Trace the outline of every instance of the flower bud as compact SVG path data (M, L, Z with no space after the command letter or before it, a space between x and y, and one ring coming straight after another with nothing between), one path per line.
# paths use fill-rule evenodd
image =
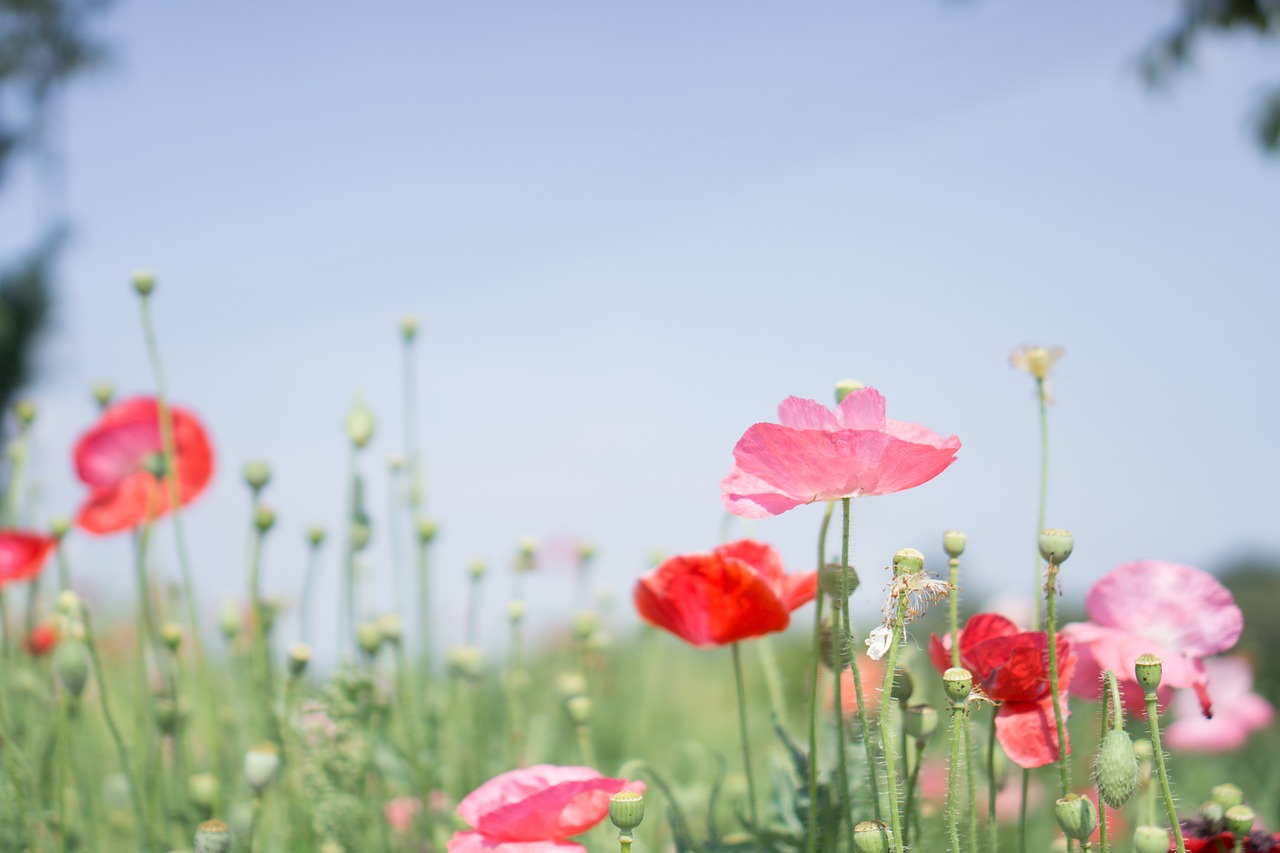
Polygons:
M51 535L56 539L60 541L65 537L72 527L72 522L70 518L65 516L56 516L50 520L49 527Z
M472 559L468 562L467 569L468 573L473 580L478 580L483 577L486 571L486 562L481 558L477 557Z
M946 694L953 704L959 704L966 701L972 689L972 676L969 670L963 668L953 667L947 669L943 676L944 686Z
M165 476L167 469L165 458L163 454L159 452L153 452L145 455L142 460L142 468L150 474L157 480L161 479Z
M420 545L429 545L436 537L438 533L438 524L433 518L419 518L417 525L417 536Z
M507 604L507 612L508 618L512 625L518 625L523 619L525 612L525 605L523 601L519 600L513 600Z
M392 613L382 616L377 620L376 625L380 632L383 640L393 645L399 645L403 639L403 620L399 614Z
M165 622L160 629L160 637L165 646L172 652L176 653L180 647L183 637L183 631L182 626L174 622Z
M861 821L854 827L853 838L853 845L856 853L887 853L890 847L891 831L887 825L881 821Z
M263 460L250 460L244 464L242 471L243 477L246 483L255 493L261 491L269 482L271 478L271 469L269 463Z
M1040 554L1046 560L1056 565L1060 565L1068 559L1072 552L1074 545L1074 539L1071 532L1063 529L1047 529L1040 532L1038 541Z
M1170 847L1170 833L1162 827L1147 825L1141 825L1136 828L1134 838L1134 847L1135 853L1167 853Z
M1255 811L1245 804L1237 804L1226 809L1224 816L1227 829L1236 837L1248 835L1251 831L1256 818Z
M536 561L538 542L535 538L527 536L519 538L515 566L516 570L533 570L536 566Z
M587 725L590 719L592 704L591 699L585 696L577 696L565 701L566 710L571 721L577 726L582 726Z
M844 569L839 563L829 563L818 570L818 582L822 592L832 599L838 608L843 598L853 594L859 584L859 577L855 569L852 565ZM841 589L843 575L844 590Z
M99 380L92 385L91 392L93 397L100 407L105 408L110 404L114 396L114 386L110 381L104 380Z
M317 548L324 543L326 533L323 527L317 525L308 528L307 535L308 544L313 548Z
M188 777L188 794L192 802L198 806L207 809L212 807L217 797L219 786L217 778L212 773L199 773Z
M1221 805L1224 810L1243 803L1244 799L1243 791L1237 786L1231 783L1225 783L1214 786L1211 790L1211 799Z
M153 272L148 270L138 270L132 276L131 280L134 288L137 294L142 297L148 297L154 290L156 282L155 276Z
M349 533L350 541L350 545L353 552L358 553L367 548L370 542L372 532L370 524L365 521L357 519L351 524Z
M287 668L289 675L296 678L302 675L308 666L311 655L311 649L308 644L299 642L292 645L288 648Z
M178 729L182 721L182 715L178 704L172 699L157 697L153 703L155 722L160 732L166 735L173 735Z
M406 463L404 457L397 454L388 458L388 467L390 472L393 476L399 474L404 468Z
M254 519L254 523L256 530L260 533L264 534L270 531L274 526L276 522L276 514L274 510L266 506L260 506L255 510Z
M557 676L555 683L556 688L562 699L566 701L575 697L585 695L587 688L586 679L579 673L566 672Z
M943 537L943 546L944 550L950 558L957 558L962 555L966 545L966 537L964 533L957 531L945 531Z
M829 621L824 621L820 627L819 636L819 661L830 671L842 671L850 666L852 659L852 649L843 633L837 632Z
M460 646L452 649L449 654L448 661L451 671L457 676L470 679L478 678L483 670L483 660L481 652L478 648L471 646Z
M1133 794L1137 786L1139 774L1137 757L1130 736L1122 729L1111 729L1100 741L1094 760L1094 779L1101 799L1113 808L1119 809Z
M264 741L250 749L246 754L244 762L244 768L245 778L255 794L260 794L265 787L271 782L280 764L280 758L279 751L275 744L268 741Z
M79 616L81 611L81 603L78 594L72 590L67 589L60 592L56 600L55 608L60 615L70 618L75 618Z
M383 642L383 634L376 623L364 622L357 626L357 644L364 653L370 657L376 656Z
M1083 841L1089 839L1097 825L1097 812L1093 802L1087 797L1072 792L1065 797L1057 800L1055 804L1055 817L1059 826L1067 837L1078 841Z
M1160 684L1162 673L1162 660L1153 654L1147 653L1139 656L1135 661L1135 671L1136 679L1146 692L1155 691Z
M593 635L597 628L599 620L596 613L589 611L585 611L577 614L574 618L574 635L577 640L582 641L586 641Z
M908 701L912 694L914 689L914 683L910 671L902 667L895 667L895 675L892 690L892 698L901 703Z
M938 721L938 714L936 708L928 704L915 704L904 707L903 721L902 725L908 736L919 742L928 741L936 730Z
M1225 820L1225 810L1222 805L1212 800L1208 800L1201 804L1198 810L1201 817L1207 822L1211 824L1216 824Z
M624 833L628 833L642 822L645 812L644 799L642 793L631 791L622 791L609 797L609 817L613 824Z
M896 552L893 558L893 568L895 577L907 573L915 573L921 571L924 565L924 558L921 552L913 548L905 548Z
M217 819L211 819L200 824L197 828L194 841L194 853L227 853L231 848L232 839L230 829L226 823Z
M373 412L367 407L362 398L358 397L348 414L346 422L346 429L348 437L356 448L365 448L369 443L374 433L375 423Z
M402 337L405 342L411 342L415 339L418 329L418 321L415 315L405 315L400 322L400 329Z
M858 390L862 390L865 386L859 381L855 379L848 378L837 381L835 388L835 395L837 406L851 393Z
M71 696L77 699L81 696L86 685L89 673L89 662L86 648L83 643L77 640L68 640L58 645L53 657L53 667L58 680Z
M222 607L219 618L219 628L225 640L229 642L235 639L242 629L242 616L233 602L227 602Z
M594 543L587 541L579 541L575 548L577 560L581 563L586 563L594 559L597 550Z

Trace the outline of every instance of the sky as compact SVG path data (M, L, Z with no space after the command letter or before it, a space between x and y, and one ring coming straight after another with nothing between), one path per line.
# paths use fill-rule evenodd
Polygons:
M157 273L154 313L172 397L205 419L219 455L216 481L186 515L204 609L243 595L249 499L238 472L246 459L269 459L276 475L265 496L281 519L266 552L265 589L297 600L310 524L340 530L345 508L345 413L359 393L378 415L377 436L363 459L376 531L367 574L366 616L395 608L387 461L404 450L400 318L418 317L419 440L428 464L428 510L442 530L436 548L438 642L457 641L468 560L485 558L485 643L501 642L511 556L520 537L597 544L597 586L614 597L608 619L620 636L634 624L629 591L652 554L708 549L719 542L724 515L718 491L737 438L790 394L830 402L836 380L854 376L886 395L890 416L962 438L957 462L935 481L907 493L855 501L852 557L865 581L861 609L873 612L894 550L917 546L942 571L941 531L953 527L969 534L962 580L973 606L990 594L1030 592L1038 459L1034 386L1007 358L1023 342L1066 347L1052 380L1049 524L1073 529L1078 544L1062 583L1068 600L1122 561L1151 557L1216 569L1245 554L1280 555L1280 457L1267 442L1277 418L1280 160L1260 154L1249 135L1248 112L1275 77L1275 48L1241 37L1204 42L1193 68L1164 93L1144 89L1133 68L1140 48L1171 22L1168 3L934 2L915 4L728 2L617 4L552 1L409 5L120 3L100 21L112 62L71 87L54 114L52 169L28 166L0 194L0 258L30 244L55 212L72 222L55 323L30 395L40 408L35 467L41 493L34 520L72 513L84 495L68 460L76 437L96 418L89 385L110 378L123 396L153 388L129 275L142 267ZM77 578L122 602L131 593L128 542L77 536L68 544ZM793 571L813 567L820 509L811 506L731 531L772 542ZM532 630L554 635L570 608L571 572L549 564L528 582ZM328 549L320 604L336 602L338 550ZM168 533L159 537L161 573L175 571Z

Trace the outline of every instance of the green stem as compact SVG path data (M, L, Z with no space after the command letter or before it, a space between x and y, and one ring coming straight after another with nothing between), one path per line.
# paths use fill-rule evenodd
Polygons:
M745 690L741 662L740 643L735 641L732 645L732 657L734 669L739 711L739 724L743 753L744 767L748 788L749 810L752 831L756 832L761 827L758 820L756 791L752 765L748 732Z
M963 712L962 704L952 702L950 708L951 723L950 740L950 762L948 770L946 821L951 844L951 853L961 853L957 808L959 766L961 755L961 719Z
M1027 837L1026 828L1027 806L1029 789L1030 769L1023 768L1021 776L1021 787L1018 828L1019 848L1020 853L1026 853L1026 845Z
M966 704L962 720L964 739L964 761L966 768L967 806L969 837L969 847L970 853L975 853L978 849L978 833L976 809L976 770L973 755L971 716L970 706Z
M1056 635L1056 592L1058 567L1051 559L1048 565L1046 590L1048 612L1046 625L1049 666L1050 686L1058 746L1057 762L1059 770L1061 797L1065 798L1071 790L1070 771L1065 726L1059 693L1059 677Z
M916 759L911 768L907 786L904 816L904 844L909 844L914 816L914 826L919 829L919 815L914 808L915 794L923 762L923 754L928 742L924 740L915 740ZM907 754L904 746L904 756Z
M1049 447L1047 405L1047 396L1044 379L1036 378L1036 388L1039 410L1040 442L1040 475L1036 535L1044 529L1047 503L1049 456ZM1033 600L1039 603L1043 580L1043 562L1037 543L1035 554L1035 583L1033 589ZM1040 631L1040 610L1038 603L1033 612L1032 621L1032 631Z
M755 645L758 649L761 666L764 675L772 713L775 720L785 727L786 723L786 707L778 665L771 641L771 637L767 635L756 639Z
M1102 699L1100 706L1100 722L1099 743L1100 745L1108 732L1109 722L1110 693L1107 689L1108 677L1114 678L1114 674L1107 669L1104 673L1104 687ZM1100 791L1097 800L1100 847L1101 853L1109 853L1107 826L1106 803Z
M1186 853L1185 843L1176 811L1167 773L1161 741L1158 709L1156 692L1154 688L1145 691L1145 700L1150 733L1155 761L1158 772L1160 787L1175 840L1178 853Z
M847 733L843 702L843 660L847 652L852 662L855 650L851 646L845 622L848 606L847 572L850 525L850 500L846 497L843 501L843 515L841 561L840 600L833 603L836 614L836 647L833 652L833 665L834 681L833 692L837 747L837 777L839 784L839 796L836 806L841 812L847 837L852 840L853 824L847 765ZM867 734L864 730L861 734L865 740ZM874 772L874 766L870 766L869 771Z
M903 635L905 618L908 602L908 593L904 590L898 597L886 663L882 700L879 716L880 741L887 747L883 750L887 782L891 830L892 831L891 848L892 853L903 853L904 849L899 806L895 751L889 746L892 742L889 720L888 709L893 692L900 641Z
M6 706L0 705L0 743L4 744L0 752L3 756L6 771L13 789L17 816L28 851L36 851L35 834L29 818L30 812L27 799L27 790L31 774L18 744L11 735Z
M322 543L313 542L310 546L303 585L300 616L302 637L303 642L310 645L313 639L312 628L312 612L315 580L319 566L319 554Z
M997 790L995 768L995 745L997 740L996 719L999 708L993 708L990 726L988 732L986 765L988 780L988 817L989 853L996 853L998 842L998 828L996 810Z
M807 853L816 853L818 837L818 756L817 752L818 712L818 684L821 655L820 651L822 615L824 596L820 588L816 595L815 612L811 653L813 662L809 694L808 769L808 803L806 846ZM825 568L827 535L835 503L828 500L821 523L818 546L818 570Z
M341 660L349 663L356 648L355 611L355 556L354 527L356 523L357 503L357 458L358 448L352 442L348 457L348 506L340 607L342 612L343 631Z
M851 615L847 604L852 591L847 589L847 577L849 573L850 498L843 498L844 525L842 541L841 590L842 595L841 618L845 643L849 650L850 664L857 703L857 711L867 762L867 771L875 820L881 820L881 809L874 748L861 680ZM883 694L882 707L889 702L889 694ZM840 714L843 726L843 710ZM852 838L852 826L849 831ZM886 747L885 752L891 751Z

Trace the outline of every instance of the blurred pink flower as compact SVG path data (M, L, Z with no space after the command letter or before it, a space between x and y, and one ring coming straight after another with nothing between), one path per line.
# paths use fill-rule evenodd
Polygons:
M919 425L886 418L884 398L873 387L850 392L833 411L815 401L790 396L778 406L778 424L758 423L748 428L733 449L735 465L721 483L723 503L732 514L748 518L772 517L800 505L821 500L887 494L915 487L935 477L952 463L961 443L955 435L945 438Z
M623 790L644 791L644 783L604 777L592 768L537 765L507 772L491 779L466 796L458 806L458 812L474 830L455 833L448 843L448 853L479 853L486 850L504 853L585 853L585 847L566 840L593 827L607 815L610 796Z
M422 801L415 797L403 796L391 800L384 804L383 811L385 818L390 826L397 832L403 834L410 831L414 820L422 810Z
M1100 671L1111 668L1127 688L1126 704L1130 704L1136 683L1134 660L1143 653L1153 653L1163 661L1161 688L1193 687L1206 717L1211 716L1211 704L1207 690L1208 678L1201 658L1227 650L1236 644L1243 626L1243 617L1230 592L1211 575L1194 567L1151 560L1137 560L1118 566L1093 585L1086 597L1086 611L1092 621L1065 625L1062 631L1074 642L1080 662L1071 684L1071 693L1096 700L1099 694Z
M1212 719L1206 719L1200 712L1198 699L1192 690L1181 690L1174 694L1173 712L1177 719L1166 731L1166 744L1177 749L1213 753L1233 750L1244 744L1250 732L1268 726L1274 715L1274 708L1267 700L1252 692L1253 673L1249 661L1242 656L1205 659L1204 665L1219 707Z

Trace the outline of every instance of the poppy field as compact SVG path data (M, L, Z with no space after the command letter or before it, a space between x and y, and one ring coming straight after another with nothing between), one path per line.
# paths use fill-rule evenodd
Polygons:
M99 414L66 452L84 489L81 503L45 520L31 513L29 444L41 414L25 400L12 411L0 519L0 851L518 853L594 851L838 853L1108 851L1268 851L1280 848L1280 776L1271 769L1273 705L1253 690L1255 661L1239 650L1249 627L1233 594L1217 577L1167 551L1116 565L1087 587L1071 577L1077 535L1046 518L1049 379L1061 349L1024 346L1011 359L1032 385L1040 419L1039 524L1008 550L1038 554L1009 585L1041 592L1027 613L1002 612L965 597L967 536L952 529L884 556L884 573L849 564L854 504L929 485L964 453L963 438L891 417L888 395L850 379L837 384L831 404L792 396L777 404L777 418L723 437L727 471L719 485L729 533L698 551L654 558L612 616L585 594L596 547L575 544L573 578L559 580L579 611L553 641L527 636L524 585L540 563L537 542L516 543L509 566L467 565L467 600L442 602L434 550L440 527L425 511L421 453L412 440L394 469L406 487L389 511L412 533L413 551L398 554L396 607L370 611L359 564L377 529L355 463L377 428L374 412L357 402L343 424L351 461L346 521L341 530L309 529L306 581L288 597L299 618L282 629L281 602L262 589L263 546L278 533L269 462L219 459L215 425L199 415L199 389L166 388L159 335L148 310L156 279L143 273L132 279L155 385L120 397L108 383L92 388ZM182 524L216 476L244 482L250 532L240 600L210 621L194 580L194 550ZM132 552L132 604L127 615L104 612L64 545L69 540L127 539ZM788 512L812 519L812 561L787 565L761 522ZM505 645L497 655L476 636L484 575L503 571L513 594L498 604ZM322 554L341 572L336 608L314 592ZM409 318L398 331L406 353L406 409L416 405L411 356L419 327ZM446 606L465 612L463 634L445 635L435 618ZM176 584L161 584L154 568L158 549L174 553ZM320 634L338 635L337 659L318 657L312 645ZM878 608L879 622L854 625L854 607L866 601ZM940 542L946 564L925 563Z

